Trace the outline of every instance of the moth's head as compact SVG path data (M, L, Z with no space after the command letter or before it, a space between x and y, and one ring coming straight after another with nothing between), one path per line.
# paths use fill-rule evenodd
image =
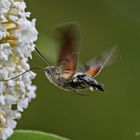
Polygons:
M51 74L55 73L56 68L53 66L49 66L45 68L45 72L47 76L49 75L53 75Z

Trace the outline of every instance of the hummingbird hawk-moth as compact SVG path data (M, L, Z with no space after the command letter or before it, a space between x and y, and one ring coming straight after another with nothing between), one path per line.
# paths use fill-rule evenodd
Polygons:
M108 51L104 53L99 57L91 60L84 66L83 66L80 71L77 67L78 55L78 49L80 38L80 33L79 24L75 22L68 22L70 23L65 23L61 25L56 28L57 38L58 44L60 48L59 56L57 62L56 66L51 66L48 62L47 60L38 49L38 48L35 47L35 49L46 63L48 65L45 69L44 67L43 69L46 75L50 82L62 89L66 90L67 91L73 91L81 95L86 95L79 92L84 89L97 90L104 91L104 85L96 81L95 78L101 71L105 65L109 62L115 49L113 48ZM23 74L29 71L29 70L28 70L23 73L17 76L10 79L8 80L10 80L14 79ZM37 68L31 68L30 70L35 69L39 69Z

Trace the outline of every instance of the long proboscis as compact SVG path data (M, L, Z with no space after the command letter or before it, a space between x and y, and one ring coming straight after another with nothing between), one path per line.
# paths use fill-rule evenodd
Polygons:
M23 75L28 72L36 69L43 70L44 72L45 68L36 67L32 67L34 68L31 68L20 74L11 78L3 80L0 80L1 81L8 81L13 80Z

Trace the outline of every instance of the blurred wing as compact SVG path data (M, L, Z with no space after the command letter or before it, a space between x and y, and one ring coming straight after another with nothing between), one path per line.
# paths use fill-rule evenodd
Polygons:
M60 48L60 52L57 64L58 70L59 68L60 76L63 77L65 79L69 79L74 75L77 65L77 58L78 56L77 49L79 42L79 36L80 32L78 24L79 26L79 24L75 22L70 22L68 23L62 24L62 25L57 27L57 33L58 41Z
M101 71L101 67L94 67L96 68L92 68L86 71L85 73L91 76L95 76Z
M115 48L111 48L111 49L105 52L100 56L94 59L90 60L87 64L84 69L85 69L85 73L89 75L94 77L98 75L100 73L104 66L111 63L111 59L116 49L116 46Z

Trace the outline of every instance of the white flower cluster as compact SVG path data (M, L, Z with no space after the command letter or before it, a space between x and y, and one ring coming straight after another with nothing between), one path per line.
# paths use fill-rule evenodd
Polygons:
M25 74L13 80L6 81L7 78L8 79L18 75L23 72L30 68L30 67L28 63L28 59L31 58L31 54L34 50L34 42L35 40L36 42L38 33L35 27L35 20L34 18L31 22L26 18L30 17L30 13L29 12L25 12L26 5L24 1L25 0L0 0L0 139L6 140L7 138L13 134L13 130L16 126L17 122L15 121L21 117L21 112L23 112L25 108L27 108L29 102L36 96L35 93L36 87L32 85L32 81L35 77L35 73L31 72Z

